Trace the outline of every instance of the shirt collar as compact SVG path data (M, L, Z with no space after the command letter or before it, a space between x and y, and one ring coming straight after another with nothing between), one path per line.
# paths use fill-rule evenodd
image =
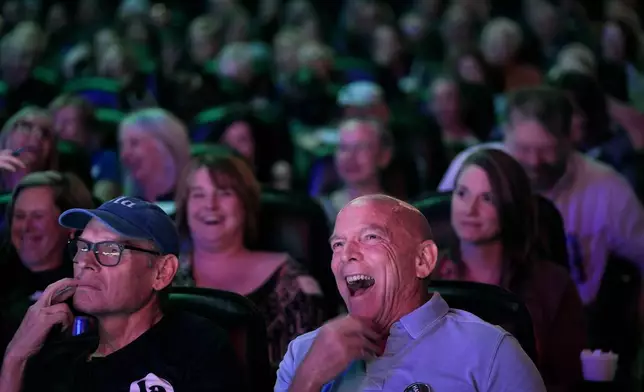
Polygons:
M413 339L417 339L423 335L425 331L429 328L436 322L443 318L449 310L449 306L438 292L434 292L430 300L417 309L406 315L392 325L390 332L390 336L398 334L403 331Z

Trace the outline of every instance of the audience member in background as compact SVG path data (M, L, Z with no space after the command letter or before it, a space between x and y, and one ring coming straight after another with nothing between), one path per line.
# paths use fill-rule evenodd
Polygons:
M549 391L576 391L582 379L580 353L586 346L583 306L575 286L566 269L549 260L537 260L537 221L534 200L529 180L520 164L504 152L493 149L484 149L476 152L465 161L457 178L451 204L451 221L458 240L458 246L453 249L449 259L442 260L435 271L437 278L453 280L465 280L501 286L517 294L528 307L534 324L538 355L538 367Z
M411 59L404 42L402 33L398 30L396 25L381 25L374 29L371 39L371 59L378 68L378 82L382 86L386 96L390 99L403 98L399 88L399 83L409 72L411 64Z
M302 42L302 38L295 29L283 29L275 35L273 42L273 65L276 74L274 76L276 85L281 86L287 82L298 70L298 53L300 48L303 47Z
M93 193L99 200L109 200L120 194L121 176L117 151L101 149L101 142L93 109L89 103L81 97L70 95L61 95L52 102L49 107L53 117L55 131L59 139L69 141L91 153L91 176L94 182Z
M406 101L398 99L388 102L381 87L375 83L367 81L360 81L350 83L341 88L337 95L337 104L342 110L341 119L358 118L367 118L375 120L388 129L391 134L395 136L394 140L396 153L391 162L385 170L383 176L387 193L403 199L410 199L427 190L434 190L448 163L444 153L440 133L432 131L430 122L418 111L416 107L412 108Z
M159 80L152 83L150 81L151 76L146 74L139 69L139 65L132 49L123 43L119 42L108 47L105 52L100 54L97 65L97 72L98 76L116 81L121 85L119 108L124 111L141 109L160 106L164 107L168 106L171 97L166 85Z
M475 16L464 7L462 5L452 2L444 13L441 19L440 28L441 41L439 41L442 47L441 59L452 57L454 53L462 51L475 45L479 29Z
M644 108L641 105L644 88L638 66L641 60L641 47L639 22L632 24L626 18L609 18L603 25L600 42L600 56L598 77L601 84L610 95L624 102L634 100L640 111ZM621 2L612 1L613 5Z
M558 53L564 45L574 40L568 24L564 23L565 19L561 9L546 0L531 0L524 3L524 11L529 27L529 33L526 41L530 53L528 56L536 65L546 69L552 66L556 59Z
M418 210L399 200L384 195L372 195L355 199L339 213L330 242L333 253L331 265L338 288L349 310L349 315L333 320L317 330L299 337L293 341L279 369L275 391L366 390L376 381L379 389L388 391L419 390L508 391L545 391L540 375L533 363L510 334L466 312L451 309L438 293L429 294L426 280L436 265L438 252L428 222Z
M577 149L596 159L611 166L626 178L636 191L638 196L642 196L641 172L644 167L642 163L642 143L638 144L638 134L643 134L640 125L629 120L630 115L624 116L625 112L638 112L634 109L622 104L625 110L616 109L615 100L607 99L606 94L596 79L591 76L579 72L569 71L560 74L551 84L569 93L578 110L573 119L573 126L571 136ZM636 122L641 121L641 116L636 116Z
M124 189L126 194L139 196L145 200L154 201L167 201L174 200L174 192L179 182L182 171L189 160L190 149L187 129L174 115L160 108L152 108L133 112L122 121L119 127L120 160L125 172L125 178Z
M457 176L466 158L480 148L489 147L505 150L523 165L530 179L534 190L554 202L562 214L568 239L571 269L581 297L585 305L592 304L598 292L609 255L617 255L640 265L644 260L644 209L626 180L611 168L575 151L571 139L573 108L569 98L561 91L545 87L520 90L512 94L508 101L506 116L508 120L503 143L482 144L468 149L455 158L439 186L440 191L454 190Z
M7 211L8 241L0 249L0 352L4 352L7 344L17 329L29 306L33 304L48 285L62 278L72 276L72 265L66 253L67 242L72 232L58 225L58 218L62 211L72 208L93 208L93 202L90 192L78 177L70 173L61 173L53 171L31 173L24 177L15 188Z
M46 41L42 31L36 23L30 22L21 22L3 38L0 56L0 69L2 81L7 85L8 89L4 94L4 113L0 113L4 119L27 105L34 105L44 107L55 97L57 89L55 85L36 76L34 72L40 61Z
M392 158L393 152L393 138L389 131L376 121L372 120L349 119L341 123L339 127L339 142L335 154L335 163L336 169L342 182L342 187L326 196L321 196L320 201L330 222L334 221L337 214L348 202L357 197L369 194L383 193L383 189L380 176L382 170L388 166Z
M481 50L487 63L494 68L494 72L499 74L501 85L500 91L510 91L517 88L535 86L540 84L542 80L542 75L538 69L530 65L520 63L518 57L519 51L523 43L523 34L519 25L515 22L506 18L496 18L489 21L485 26L481 34Z
M44 389L105 392L119 390L174 390L220 392L242 390L241 374L235 363L235 355L223 332L208 320L183 312L164 314L161 304L162 293L170 285L178 267L179 237L173 222L158 206L136 198L120 197L105 203L97 209L70 209L61 214L59 223L70 230L82 230L79 236L69 242L74 264L74 278L66 278L49 285L40 298L29 310L7 349L0 376L0 389L4 392L30 392ZM71 299L75 311L95 317L97 334L91 333L51 342L58 324L65 330L72 328L74 314L66 301Z
M106 27L101 29L100 29L94 33L92 43L94 72L100 75L99 68L101 67L102 57L107 53L109 48L120 43L121 39L115 29Z
M457 80L473 84L489 87L491 80L491 71L482 54L477 50L469 49L455 53L450 60L448 69Z
M215 123L205 141L207 143L223 144L235 150L250 163L258 180L264 184L270 184L274 181L272 177L273 167L280 156L286 156L288 147L284 147L287 143L288 139L276 132L255 115L244 105L240 110L233 108L219 121Z
M188 31L188 50L190 59L194 68L198 68L205 67L209 61L214 59L222 46L223 36L223 25L222 20L211 15L203 15L196 18L190 23Z
M175 279L174 285L204 287L236 292L252 300L265 318L269 345L269 362L276 368L286 351L288 343L298 335L313 330L324 322L323 297L317 282L304 271L302 267L287 254L255 251L248 248L257 237L260 188L249 166L243 159L227 154L206 154L193 158L184 172L177 194L177 224L181 235L189 240L189 250L181 258L179 271Z
M455 81L448 78L436 78L432 84L429 92L431 95L428 101L428 105L435 120L440 129L444 148L447 150L446 155L450 161L460 152L480 142L466 123L466 119L467 109L460 93L460 85Z
M53 130L52 120L48 112L40 108L34 107L26 107L15 114L5 123L0 134L0 151L5 150L4 155L11 155L20 159L8 161L5 157L5 163L9 164L11 168L5 167L1 175L2 191L6 193L11 192L16 185L26 174L37 171L50 170L56 170L58 166L56 143L56 136Z

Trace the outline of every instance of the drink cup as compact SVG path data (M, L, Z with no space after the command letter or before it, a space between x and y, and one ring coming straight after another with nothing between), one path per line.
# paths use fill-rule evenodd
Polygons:
M600 350L583 350L580 355L584 379L588 381L601 382L609 382L613 380L618 366L618 354L611 352L603 352Z

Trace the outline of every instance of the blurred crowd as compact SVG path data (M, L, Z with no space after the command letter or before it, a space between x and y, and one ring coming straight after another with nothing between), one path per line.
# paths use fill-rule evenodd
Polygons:
M642 21L644 9L638 1L622 0L256 0L149 1L145 0L3 0L0 47L0 217L5 228L0 257L0 345L4 350L28 307L48 284L73 273L66 247L71 232L57 224L60 212L72 208L89 208L123 194L156 203L174 219L184 242L174 286L196 286L231 291L249 297L266 319L270 363L276 371L290 341L344 311L330 270L331 254L327 240L339 211L356 197L385 193L418 206L434 228L442 258L432 279L468 280L501 286L517 294L527 304L535 325L539 368L549 390L571 390L581 376L580 351L585 348L615 349L620 355L620 375L630 387L644 371L644 361L638 362L644 316L641 276L644 269L644 56ZM442 214L429 207L440 203Z

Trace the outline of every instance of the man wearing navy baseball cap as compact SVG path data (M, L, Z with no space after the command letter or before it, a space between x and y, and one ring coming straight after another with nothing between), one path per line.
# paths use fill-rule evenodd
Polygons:
M6 351L0 376L0 392L37 391L164 391L241 391L240 373L235 364L235 356L224 334L207 320L183 313L164 315L158 294L170 285L178 268L179 236L171 218L157 205L132 197L119 197L103 204L97 209L72 209L60 214L59 222L62 226L83 232L69 242L74 264L74 278L61 280L49 286L38 301L31 307ZM59 324L65 329L71 328L74 317L66 301L71 298L75 311L92 316L96 320L97 334L80 335L56 344L44 344L52 327Z

